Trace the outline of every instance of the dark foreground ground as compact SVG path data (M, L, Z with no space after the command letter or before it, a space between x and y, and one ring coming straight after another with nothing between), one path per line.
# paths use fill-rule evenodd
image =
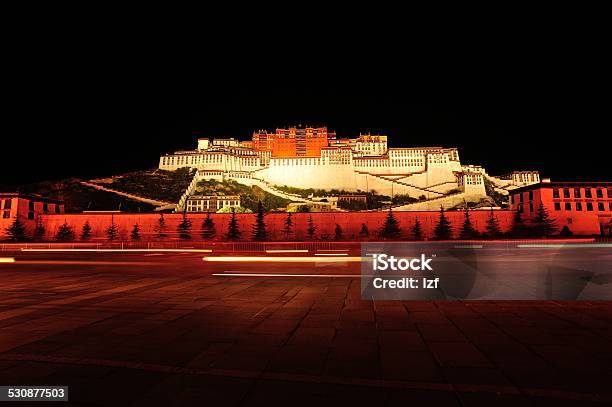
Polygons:
M120 254L0 253L18 259L14 264L0 264L0 385L70 385L70 405L93 405L320 406L324 405L421 406L586 406L612 403L612 302L439 302L361 301L357 263L207 263L196 253L172 253ZM356 274L352 277L232 277L211 275L230 271L238 272Z

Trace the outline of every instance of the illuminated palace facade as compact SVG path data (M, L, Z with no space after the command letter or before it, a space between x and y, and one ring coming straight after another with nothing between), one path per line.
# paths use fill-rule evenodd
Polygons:
M325 127L293 127L270 132L263 130L254 132L249 140L199 138L196 150L182 151L160 156L159 169L174 170L185 167L197 169L197 179L232 179L248 185L271 186L290 186L300 188L331 189L351 191L375 191L382 195L405 194L427 200L444 197L450 194L462 194L461 199L486 196L485 183L489 180L491 187L504 194L514 188L540 182L538 171L515 171L505 176L497 177L490 175L482 166L461 164L458 149L437 146L424 147L389 148L385 135L360 134L357 138L339 138Z

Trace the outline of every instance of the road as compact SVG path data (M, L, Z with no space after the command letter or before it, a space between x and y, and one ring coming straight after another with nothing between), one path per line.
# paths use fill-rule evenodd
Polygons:
M198 252L135 252L131 253L1 252L0 258L16 260L0 264L0 385L69 385L71 405L194 405L362 405L383 406L404 405L469 406L492 405L601 405L612 402L612 301L371 301L361 300L359 263L332 252L311 262L279 261L276 256L296 257L289 252L246 261L202 261L207 254Z

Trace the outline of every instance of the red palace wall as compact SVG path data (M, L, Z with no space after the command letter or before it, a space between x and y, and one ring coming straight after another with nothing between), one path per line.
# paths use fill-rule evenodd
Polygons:
M576 235L600 235L603 227L606 236L611 232L606 230L612 222L612 202L608 196L606 187L602 187L603 198L595 198L596 188L592 187L593 198L585 198L584 187L574 184L567 184L573 197L574 188L581 188L581 197L577 199L563 197L563 186L559 186L560 194L558 198L553 198L553 187L540 184L528 190L521 189L517 192L512 192L513 200L510 206L512 210L517 210L522 207L523 219L530 220L536 217L541 202L560 230L566 225ZM576 202L582 202L582 211L576 211ZM587 202L592 202L593 210L587 210ZM603 211L598 209L598 202L604 203ZM566 202L570 204L569 211L565 206ZM559 203L558 209L555 208L555 203Z
M42 216L46 229L46 239L53 240L59 226L65 221L74 229L77 239L84 223L88 220L92 228L92 240L106 241L105 231L111 224L111 219L117 225L120 240L129 240L131 231L135 223L138 223L142 240L154 240L160 215L155 213L141 214L67 214ZM343 231L344 240L358 240L362 222L366 224L370 233L370 238L374 239L384 222L387 211L364 213L357 212L331 213L292 213L295 234L289 240L305 240L307 236L308 219L311 215L316 229L316 237L320 239L334 239L335 224L339 224ZM406 239L410 237L410 230L418 216L424 236L431 237L439 216L439 212L393 212ZM284 240L283 228L287 213L272 213L266 215L265 221L271 240ZM249 240L256 214L236 214L243 240ZM177 227L182 219L182 214L164 214L166 225L166 233L169 239L178 239ZM210 214L214 221L218 240L222 240L227 229L231 214ZM490 211L471 211L470 215L473 226L480 232L484 232ZM200 240L200 229L206 214L187 214L192 223L191 235L193 240ZM454 235L457 236L464 221L464 211L444 212L452 224ZM505 232L511 227L514 214L512 211L494 211L499 221L501 229Z

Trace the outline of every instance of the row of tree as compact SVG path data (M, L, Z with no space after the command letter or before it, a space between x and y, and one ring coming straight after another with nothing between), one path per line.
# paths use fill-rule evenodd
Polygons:
M549 236L556 232L557 227L545 207L541 204L534 219L530 222L523 221L521 212L516 212L512 229L506 234L502 233L499 222L492 209L487 220L486 230L483 235L474 228L469 211L465 209L463 222L457 238L464 239L512 237L517 238L540 237ZM24 223L17 218L6 231L10 241L44 241L46 233L45 227L40 218L37 218L33 236L27 236ZM379 239L400 240L404 235L399 222L390 209L383 225L375 234ZM259 202L249 240L258 241L270 241L270 235L265 220L265 213L263 204ZM455 235L453 226L442 207L432 237L437 240L450 240ZM335 225L333 237L325 234L317 236L317 226L309 215L306 232L308 240L341 240L345 238L343 229L339 224ZM209 212L201 224L200 235L203 240L212 240L217 236L216 225ZM235 212L232 213L224 239L234 241L243 239L243 233L239 225ZM61 242L77 241L75 230L65 221L57 230L53 240ZM177 227L176 234L180 240L188 240L192 238L192 221L184 215ZM294 237L295 226L292 213L288 212L281 231L285 240L289 240ZM170 236L164 215L160 214L153 238L161 240ZM412 240L424 240L424 235L420 221L418 217L408 231ZM118 227L111 217L111 223L105 230L106 239L110 241L118 240L120 236ZM89 241L92 236L92 228L87 220L83 225L79 234L79 241ZM137 241L142 239L140 225L135 223L130 233L130 240ZM367 240L371 237L367 224L362 223L359 234L360 240ZM560 233L566 236L572 235L566 226Z

